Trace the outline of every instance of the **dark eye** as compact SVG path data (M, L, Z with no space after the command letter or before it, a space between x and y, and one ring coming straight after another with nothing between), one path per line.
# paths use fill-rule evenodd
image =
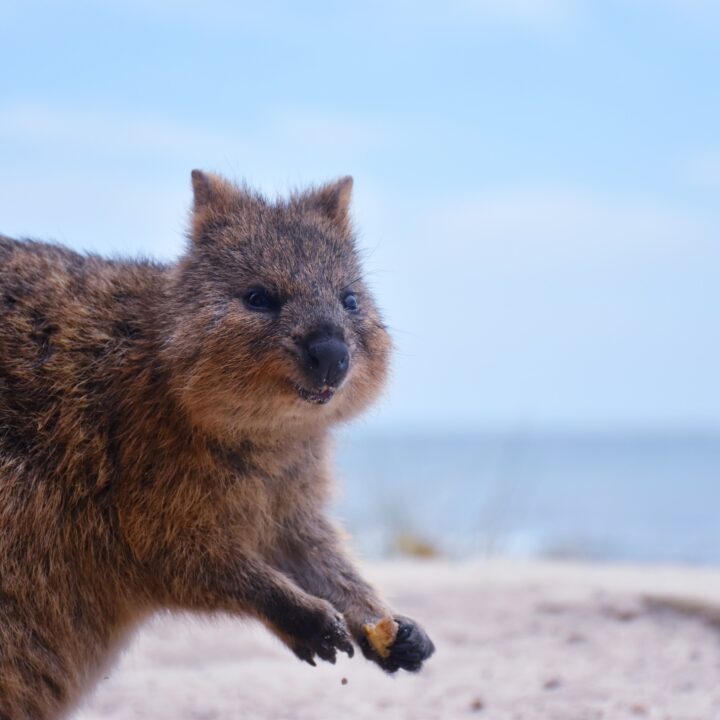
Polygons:
M343 305L345 309L351 312L356 312L359 308L357 297L352 293L345 296L343 300Z
M255 288L248 291L243 298L246 307L254 311L267 312L274 312L278 310L280 306L279 301L263 288Z

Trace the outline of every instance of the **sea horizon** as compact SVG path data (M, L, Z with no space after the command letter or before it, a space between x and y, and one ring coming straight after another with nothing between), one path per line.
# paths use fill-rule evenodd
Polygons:
M337 439L335 452L339 489L333 512L352 533L354 548L367 557L386 557L406 554L437 555L448 557L496 556L560 558L603 561L670 563L713 565L720 563L720 529L716 509L720 503L720 431L686 429L626 431L549 431L527 430L444 433L403 431L372 433L345 430Z

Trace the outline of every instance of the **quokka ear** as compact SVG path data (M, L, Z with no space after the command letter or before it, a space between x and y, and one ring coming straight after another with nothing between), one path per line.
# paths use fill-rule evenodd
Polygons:
M194 210L197 211L212 207L217 207L221 208L228 205L232 198L237 195L237 189L229 182L219 176L212 173L206 173L197 169L193 169L191 173L192 184L194 199Z
M194 199L191 217L191 239L196 244L201 244L212 238L222 228L231 223L238 229L242 227L243 219L246 213L249 196L246 191L216 174L208 173L196 169L191 172L192 184Z
M353 178L349 175L338 180L327 184L316 190L310 191L306 197L308 204L339 225L346 227L349 223L349 208L353 184Z

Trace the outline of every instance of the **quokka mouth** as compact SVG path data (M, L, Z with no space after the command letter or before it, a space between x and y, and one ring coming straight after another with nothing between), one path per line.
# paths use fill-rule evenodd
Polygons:
M295 389L300 398L308 402L321 405L326 404L332 399L337 389L326 385L317 390L309 390L301 386L296 384Z

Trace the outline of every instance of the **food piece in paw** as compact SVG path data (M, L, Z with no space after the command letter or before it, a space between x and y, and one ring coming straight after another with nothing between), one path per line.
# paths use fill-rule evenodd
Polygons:
M383 658L388 658L390 654L390 649L395 641L399 627L398 623L390 616L382 617L377 623L371 623L365 624L363 629L370 644L378 655Z

